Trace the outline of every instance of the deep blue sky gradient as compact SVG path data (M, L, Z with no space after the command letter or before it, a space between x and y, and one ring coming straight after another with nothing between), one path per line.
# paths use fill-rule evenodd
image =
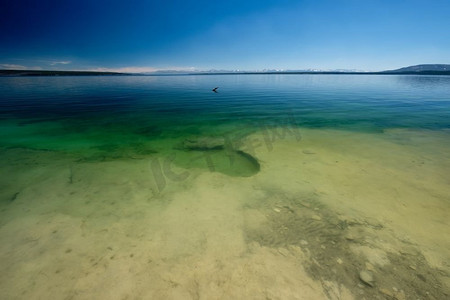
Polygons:
M273 0L182 1L178 0L154 1L74 0L0 0L0 68L85 69L118 69L126 67L168 69L177 68L254 70L259 69L337 69L382 70L423 63L450 63L450 1L446 0L315 0Z

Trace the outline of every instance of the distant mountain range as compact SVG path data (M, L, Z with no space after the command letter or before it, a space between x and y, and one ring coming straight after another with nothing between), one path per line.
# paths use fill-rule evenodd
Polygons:
M450 65L448 64L420 64L422 65L418 65L406 67L394 70L385 71L382 73L394 73L399 74L397 73L417 74L438 73L446 73L450 74Z
M0 76L78 76L101 75L111 75L109 76L120 75L147 76L152 75L197 75L230 74L358 74L365 75L369 74L376 75L401 74L428 75L450 75L450 64L423 64L419 65L411 66L393 70L389 70L377 72L368 72L356 70L346 70L342 69L332 70L320 70L316 69L298 70L260 70L256 71L226 70L191 71L175 71L165 70L148 73L127 73L105 72L83 71L55 71L49 70L45 71L41 70L0 70Z

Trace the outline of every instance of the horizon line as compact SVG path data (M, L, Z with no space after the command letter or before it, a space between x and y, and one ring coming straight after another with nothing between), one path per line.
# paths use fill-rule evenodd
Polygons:
M450 70L450 64L435 63L427 64L420 64L397 68L391 68L380 70L368 70L353 68L349 69L345 68L307 68L297 69L275 68L247 69L248 70L237 68L233 69L203 68L204 69L193 67L168 67L164 68L148 67L139 67L133 66L129 67L111 68L102 67L78 69L76 68L67 70L57 69L44 69L41 67L30 67L21 65L7 64L0 64L0 71L11 71L20 72L18 71L36 72L40 71L45 72L86 72L109 73L142 74L153 74L176 73L184 74L189 73L291 73L296 72L315 73L328 72L351 73L374 73L400 70L406 68L421 66L448 66L448 68L444 68L445 72Z

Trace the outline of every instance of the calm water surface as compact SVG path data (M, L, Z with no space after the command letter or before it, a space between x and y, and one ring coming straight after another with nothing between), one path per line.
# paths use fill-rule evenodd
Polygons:
M439 130L450 128L450 76L397 76L317 75L219 75L215 76L79 77L20 77L0 78L0 105L1 147L24 147L69 150L76 148L83 149L108 144L129 145L143 140L190 134L217 134L231 126L255 126L264 122L270 124L282 124L292 115L299 127L344 129L362 131L381 131L387 128L415 128ZM211 88L219 85L219 93L212 93Z
M204 75L184 76L0 77L0 279L0 299L415 299L448 299L450 292L450 197L450 76L294 75ZM218 85L218 93L211 92Z

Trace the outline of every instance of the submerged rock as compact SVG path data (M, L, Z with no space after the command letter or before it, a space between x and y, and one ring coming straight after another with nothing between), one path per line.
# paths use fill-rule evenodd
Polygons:
M314 215L311 217L313 220L320 221L322 220L320 216L318 215Z
M261 168L259 161L253 156L241 150L235 149L231 145L227 144L224 138L220 137L200 137L196 138L189 138L184 140L173 148L182 151L177 153L175 163L186 168L206 168L212 172L220 172L229 176L244 177L252 176L259 172Z
M349 241L354 241L356 239L355 236L350 233L346 235L345 234L345 239Z
M367 262L365 264L367 270L370 271L374 271L375 269L373 265L371 263Z
M360 280L364 283L372 287L374 286L374 279L372 273L369 271L362 270L364 271L360 271L359 276Z
M221 150L225 148L225 142L224 138L218 137L202 137L198 138L192 138L186 139L179 145L175 148L182 150L195 150L199 151L216 150Z
M379 289L379 291L384 295L389 297L394 298L395 295L394 292L390 291L391 290L384 288Z

